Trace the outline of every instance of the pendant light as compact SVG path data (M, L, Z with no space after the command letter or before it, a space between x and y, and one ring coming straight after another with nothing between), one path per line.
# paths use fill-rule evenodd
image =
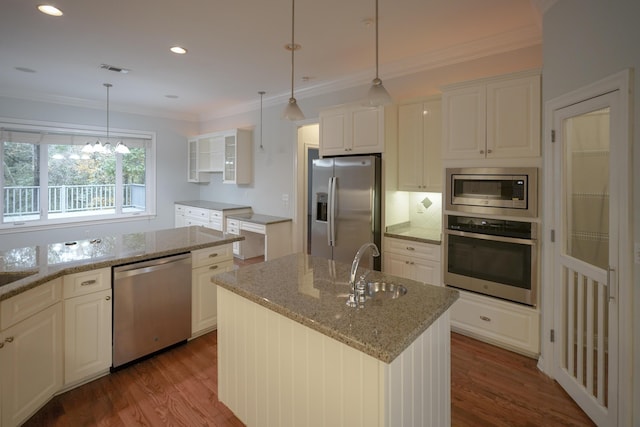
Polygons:
M89 141L81 150L84 153L100 153L102 154L111 153L111 144L109 138L109 92L112 84L108 83L104 83L103 86L106 87L107 93L107 101L106 110L107 114L106 119L106 140L103 146L99 139L92 145ZM126 154L131 153L129 149L122 141L118 142L114 151L121 154Z
M379 52L378 39L378 0L375 0L375 61L376 73L368 92L367 99L370 105L375 106L380 106L392 103L392 99L391 97L383 85L382 81L379 77L379 60L378 56Z
M294 35L295 9L295 0L292 0L292 31L291 44L286 45L285 48L291 51L291 96L288 103L283 112L282 117L283 119L287 119L293 121L305 119L304 115L298 105L294 95L294 52L302 47L298 44L295 44Z

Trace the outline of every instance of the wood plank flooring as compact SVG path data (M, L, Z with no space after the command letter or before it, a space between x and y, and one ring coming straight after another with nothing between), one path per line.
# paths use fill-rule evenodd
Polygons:
M31 426L199 426L235 427L244 425L217 399L217 335L215 331L182 345L55 397L24 425ZM452 333L452 426L588 426L593 425L587 417L556 383L538 371L534 360L478 341L458 334Z

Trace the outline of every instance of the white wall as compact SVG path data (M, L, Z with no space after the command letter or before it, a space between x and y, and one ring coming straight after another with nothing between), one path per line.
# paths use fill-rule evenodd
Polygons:
M186 135L197 133L197 123L116 112L110 109L110 128L151 131L156 133L156 153L157 161L156 186L157 216L150 220L139 220L98 225L92 224L80 224L76 226L67 226L50 230L0 234L0 250L31 245L64 241L83 238L167 228L174 227L173 202L178 198L198 199L199 195L198 185L187 183L186 176L187 153L186 148ZM99 109L83 108L0 97L0 118L41 121L91 126L105 126L105 110Z
M617 0L604 2L600 0L560 0L545 14L543 24L543 63L543 101L549 100L628 68L634 68L634 78L636 82L640 81L640 50L637 45L640 38L640 27L637 22L640 17L640 4L635 0ZM633 402L634 414L634 425L640 425L640 326L640 266L636 264L634 270L633 289L634 321L635 330L633 338L634 366L633 378L634 390ZM640 241L640 171L640 91L636 87L633 98L634 110L633 149L633 181L636 185L633 190L634 203L633 214L633 234L635 243Z

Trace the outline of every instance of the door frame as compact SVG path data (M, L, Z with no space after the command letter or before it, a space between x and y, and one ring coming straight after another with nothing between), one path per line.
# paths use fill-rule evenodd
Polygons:
M634 335L632 306L633 288L633 210L632 127L632 70L628 69L568 93L547 101L544 108L543 164L544 176L542 184L543 206L542 236L540 240L542 253L541 297L541 354L537 367L553 378L554 354L554 344L551 340L551 331L554 326L554 277L555 265L553 244L551 237L558 225L554 223L554 213L556 208L553 189L560 183L554 182L554 164L552 135L555 111L560 109L612 91L619 91L619 106L620 116L610 126L617 126L619 131L619 140L611 143L627 144L618 151L621 155L614 160L621 180L626 180L626 197L622 197L619 216L620 227L627 227L626 231L620 234L619 242L618 303L619 346L618 353L618 425L631 425L632 419L633 380L631 375L633 362L633 346L624 344L633 342Z
M296 220L294 224L293 237L293 248L294 252L306 251L307 233L307 220L308 177L309 173L307 169L308 159L308 152L310 148L319 149L319 123L318 119L308 119L296 123L295 134L294 138L296 149L296 154L294 157L294 175L295 189L294 198L295 214ZM318 125L318 141L303 140L303 135L302 128L314 125Z

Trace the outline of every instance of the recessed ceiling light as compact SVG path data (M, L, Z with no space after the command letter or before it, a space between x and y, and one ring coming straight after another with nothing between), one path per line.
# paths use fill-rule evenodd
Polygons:
M185 54L187 53L187 49L184 48L179 46L174 46L170 48L170 51L177 54Z
M166 98L173 99L177 99L180 97L176 95L172 95L168 94L170 95L165 95Z
M58 17L63 15L62 11L56 7L52 5L43 4L37 6L38 10L45 14Z

